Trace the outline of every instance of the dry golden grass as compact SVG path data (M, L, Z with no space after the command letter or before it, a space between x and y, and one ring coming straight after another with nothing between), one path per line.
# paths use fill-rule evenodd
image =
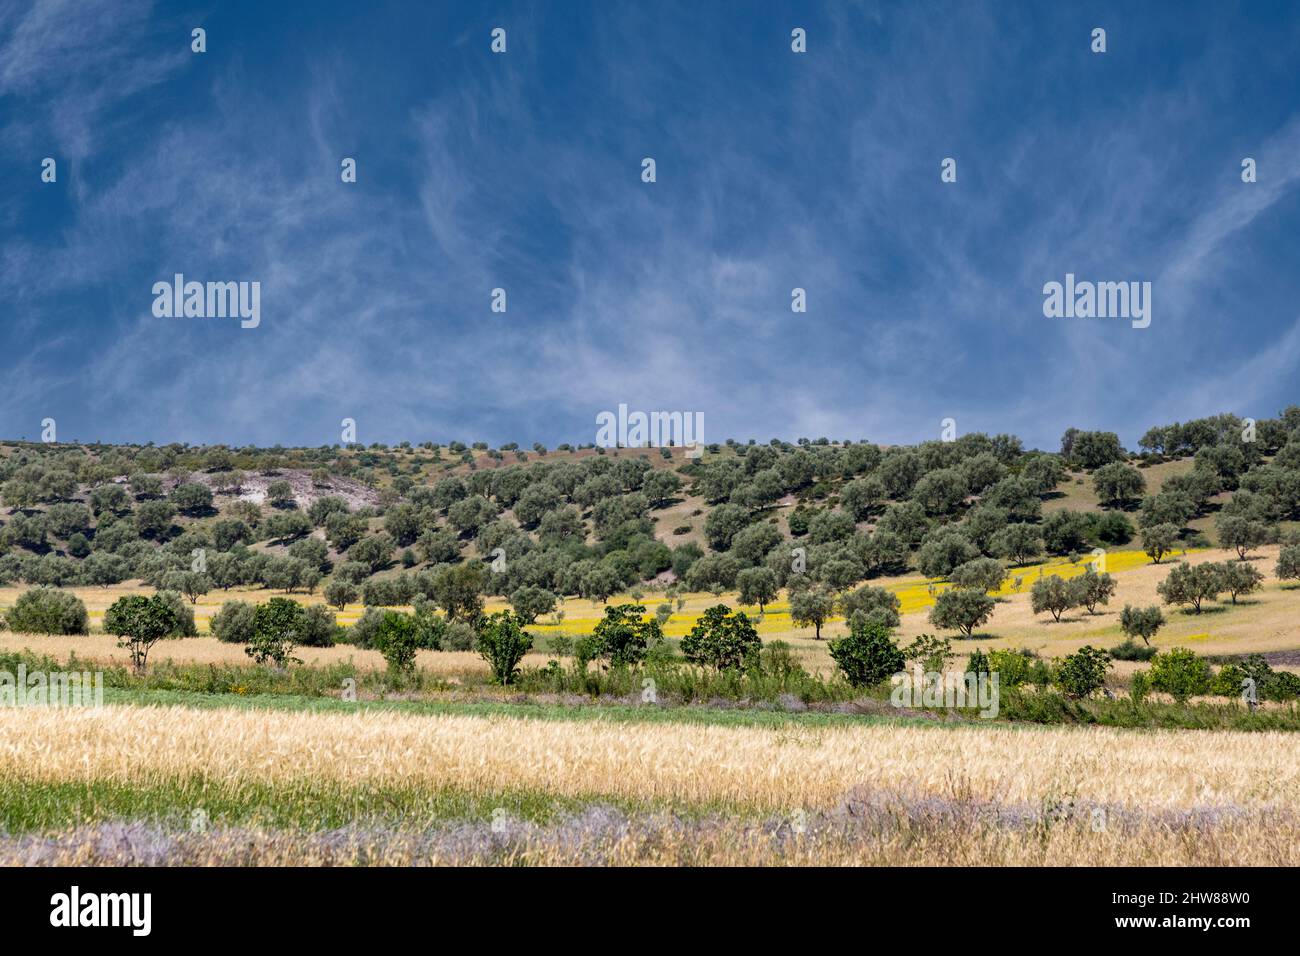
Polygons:
M615 820L605 827L581 817L552 827L510 826L505 834L484 833L483 825L435 832L373 829L321 833L252 829L216 829L201 834L163 831L143 826L88 826L36 839L0 841L0 865L109 866L139 865L226 866L623 865L826 866L1202 866L1294 866L1300 863L1300 827L1293 821L1249 816L1208 825L1170 826L1158 820L1096 829L1081 821L1018 828L903 819L880 826L809 831L797 836L787 827L723 820L685 826L673 819Z
M36 784L70 780L145 785L200 775L215 784L318 784L439 787L451 784L471 792L494 793L522 789L565 797L716 803L778 809L832 807L856 787L1035 806L1051 798L1151 810L1219 806L1300 812L1300 753L1292 736L1280 733L1128 732L1096 728L939 728L883 726L775 728L557 721L495 716L425 715L361 712L356 715L235 710L111 706L94 710L0 709L0 777Z

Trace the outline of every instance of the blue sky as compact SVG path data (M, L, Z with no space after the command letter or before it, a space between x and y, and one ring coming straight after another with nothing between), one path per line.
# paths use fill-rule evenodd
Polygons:
M359 441L593 442L602 409L703 411L707 440L810 436L910 442L937 437L944 417L961 431L1010 431L1050 449L1067 426L1116 430L1130 446L1148 425L1224 411L1263 418L1300 399L1300 113L1300 12L1285 3L533 3L165 3L0 2L0 343L0 436L35 438L51 416L64 440L320 445L340 441L340 419L355 418ZM1070 273L1092 280L1153 282L1152 323L1044 318L1042 285ZM154 318L152 286L178 272L193 280L261 282L261 326L249 330L230 320ZM358 183L340 182L341 158L357 158ZM490 30L507 29L507 53L490 53ZM790 312L791 288L807 289L808 312ZM806 28L808 53L790 52L792 28ZM1259 182L1241 183L1241 160L1256 158ZM207 53L190 52L191 28L207 30ZM1092 28L1107 29L1107 53L1090 52ZM957 159L957 183L939 181L944 157ZM489 311L494 287L507 289L507 313ZM640 182L645 156L657 160L657 183ZM57 182L40 182L45 156L57 159Z

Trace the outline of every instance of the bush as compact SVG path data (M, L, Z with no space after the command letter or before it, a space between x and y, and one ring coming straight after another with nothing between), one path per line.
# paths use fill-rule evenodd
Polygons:
M1110 655L1114 660L1133 661L1149 661L1157 654L1157 649L1144 644L1139 644L1130 638L1108 651Z
M304 608L303 628L299 642L302 646L319 647L331 647L336 643L338 630L335 615L326 605L312 605Z
M1140 705L1144 702L1150 690L1150 679L1146 672L1139 671L1134 673L1130 682L1130 697L1133 703Z
M22 633L45 634L88 634L88 614L84 603L73 594L48 587L37 587L24 592L3 617L9 630Z
M169 636L180 637L195 637L198 633L194 613L192 608L178 591L163 589L157 592L156 596L161 600L171 606L174 612L176 620L176 632Z
M210 631L220 642L246 644L252 639L254 632L254 624L255 606L249 602L234 600L225 601L221 608L210 620Z
M1023 648L990 651L987 656L987 668L990 673L998 673L1001 686L1012 687L1030 683L1037 684L1045 684L1049 678L1048 669L1032 650Z
M761 640L747 615L739 611L732 613L726 605L720 604L706 610L681 643L681 649L686 659L692 663L709 666L719 670L728 668L741 669L761 648Z
M831 657L850 684L856 687L873 687L904 669L905 657L892 638L889 629L879 621L858 617L852 625L849 634L842 638L828 642L828 650Z
M473 627L463 622L453 621L447 623L441 638L441 649L445 651L471 651L476 649L478 641L478 634Z
M1211 683L1209 663L1188 649L1174 648L1160 653L1152 659L1151 678L1153 688L1169 694L1182 704L1190 697L1207 693Z
M345 629L344 641L364 649L368 649L374 647L374 639L384 616L384 611L378 608L372 607L366 609L360 618L350 627Z
M420 634L414 617L395 611L386 611L383 616L374 639L374 645L386 659L390 676L399 680L407 680L414 674L416 653L420 645Z
M518 665L532 645L532 637L523 630L520 619L511 611L502 611L488 616L479 631L478 642L479 652L489 664L495 682L502 685L508 685L514 681L518 673Z
M1057 686L1069 697L1077 699L1089 697L1104 686L1105 676L1111 665L1109 655L1103 650L1086 645L1075 653L1067 656L1061 661L1056 670L1055 679Z

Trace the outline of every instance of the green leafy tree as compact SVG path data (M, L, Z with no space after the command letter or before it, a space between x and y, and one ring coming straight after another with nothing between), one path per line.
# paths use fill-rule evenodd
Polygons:
M845 637L830 641L827 646L831 658L853 687L874 687L904 669L905 657L891 636L889 628L879 621L859 618L851 623L849 632Z
M1121 614L1121 629L1129 638L1140 637L1149 646L1151 640L1165 623L1164 617L1159 607L1153 606L1142 608L1126 605Z
M1031 589L1031 609L1034 614L1049 612L1058 623L1063 613L1077 606L1078 593L1065 580L1056 574L1037 578Z
M422 645L421 632L413 616L390 610L385 612L373 639L373 646L385 657L390 677L400 683L408 682L415 675L416 653Z
M301 642L306 626L305 613L302 605L288 598L273 597L266 603L257 606L254 617L254 633L244 652L261 665L273 664L278 668L284 668L290 663L302 663L291 655L293 650Z
M739 572L736 579L739 590L739 599L742 604L758 605L761 615L764 611L765 605L776 598L778 591L778 583L775 573L768 567L746 568Z
M473 624L482 616L484 603L483 595L487 582L487 574L484 564L467 561L460 564L443 568L435 574L432 584L432 599L446 614L450 621L462 621Z
M938 628L959 630L967 637L972 636L974 628L981 626L990 619L996 606L995 600L983 591L973 588L955 587L946 590L938 595L929 615L929 621Z
M644 619L646 609L643 605L627 603L605 608L604 617L596 624L592 635L595 640L596 656L605 658L613 666L635 666L644 660L651 645L663 639L662 631L656 619Z
M526 586L515 590L510 596L510 603L520 620L526 625L533 624L540 615L554 612L558 600L557 596L549 590L533 586Z
M1068 582L1075 605L1085 607L1089 614L1094 614L1098 605L1108 605L1117 588L1116 582L1109 573L1098 574L1093 567L1087 567L1083 573Z
M479 652L490 666L495 683L508 685L514 682L518 674L518 665L533 644L533 638L524 631L522 623L512 611L501 611L488 616L482 620L478 633L477 643Z
M1281 580L1289 580L1300 579L1300 544L1293 544L1282 548L1279 554L1279 558L1275 568L1275 574Z
M1240 560L1244 561L1250 551L1256 549L1267 542L1269 537L1268 527L1262 522L1239 515L1221 514L1217 520L1216 526L1220 543L1224 548L1232 548L1237 551Z
M1069 698L1084 698L1089 697L1104 686L1106 675L1111 666L1111 660L1106 651L1086 645L1073 654L1066 656L1058 665L1055 672L1055 683Z
M1229 561L1219 564L1220 581L1224 590L1230 594L1232 603L1237 604L1238 596L1251 594L1261 589L1264 579L1263 574L1250 564L1242 562L1233 562Z
M1203 602L1216 600L1218 596L1224 589L1219 566L1213 563L1206 563L1193 566L1182 561L1173 566L1167 578L1156 587L1165 603L1179 605L1186 604L1191 605L1196 613L1201 613Z
M1162 523L1143 528L1141 534L1143 549L1146 554L1151 557L1154 563L1159 564L1163 556L1171 552L1176 545L1179 533L1179 529L1177 525L1170 523Z
M681 650L688 661L721 670L729 668L740 669L761 650L761 641L756 630L746 614L739 611L732 613L726 605L720 604L706 610L681 643Z
M130 595L118 599L105 613L104 631L118 637L118 646L128 650L134 670L141 674L146 671L148 653L159 640L178 636L183 625L176 612L175 606L158 594L150 596Z
M978 558L955 568L950 576L950 580L959 587L975 589L987 593L998 592L1006 578L1006 571L1000 561L990 558Z
M1014 523L1008 525L992 537L991 542L994 553L1019 565L1024 565L1031 559L1041 554L1042 549L1040 536L1033 526L1025 523Z
M1094 488L1099 499L1106 505L1121 506L1140 499L1145 490L1145 479L1139 470L1123 462L1112 462L1097 469L1093 474Z
M834 592L821 584L794 589L790 596L790 611L792 622L799 627L813 626L815 630L815 639L821 640L820 628L833 613L836 604Z

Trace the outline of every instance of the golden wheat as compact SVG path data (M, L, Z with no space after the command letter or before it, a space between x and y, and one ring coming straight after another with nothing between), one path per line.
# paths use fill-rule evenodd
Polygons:
M1300 810L1300 752L1286 733L1134 732L1095 728L930 728L881 725L801 729L543 720L498 716L426 715L362 712L352 715L239 710L112 706L95 710L0 710L0 776L36 782L76 780L139 784L199 775L218 783L314 781L343 785L448 786L489 793L523 788L561 796L732 803L771 808L830 807L851 789L862 786L955 798L1036 804L1050 798L1149 808L1227 805Z

